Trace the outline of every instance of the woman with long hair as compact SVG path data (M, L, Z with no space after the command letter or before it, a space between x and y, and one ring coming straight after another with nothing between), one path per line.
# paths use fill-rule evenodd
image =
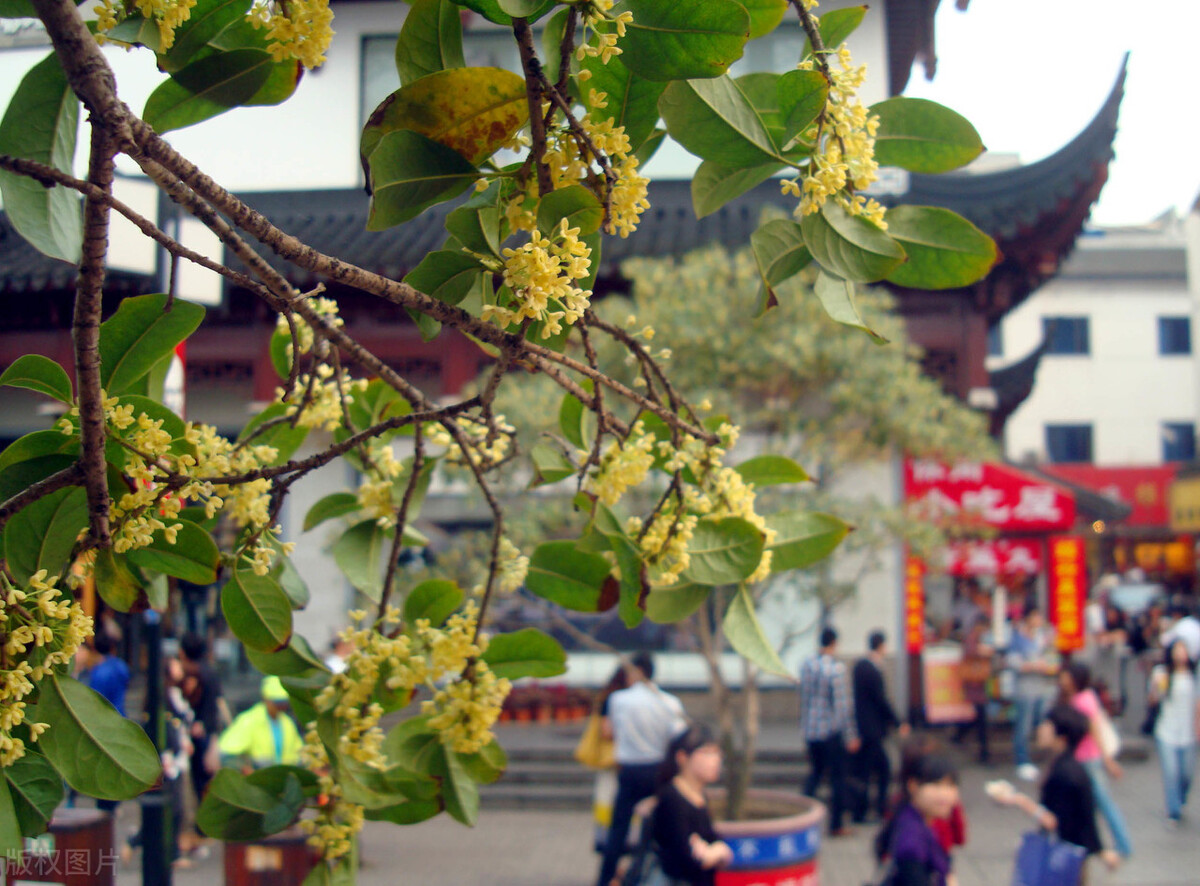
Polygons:
M1196 758L1197 735L1200 730L1200 697L1197 693L1196 662L1190 659L1186 641L1176 638L1164 651L1164 662L1153 669L1150 679L1150 702L1159 705L1153 732L1161 765L1168 822L1172 826L1178 826L1190 786Z
M1084 767L1091 781L1096 806L1107 824L1117 851L1122 858L1128 858L1133 852L1128 830L1121 812L1112 796L1108 779L1121 777L1123 773L1116 761L1104 751L1101 741L1101 705L1098 697L1091 687L1090 669L1082 662L1072 661L1060 671L1059 681L1064 701L1084 715L1088 721L1088 733L1076 747L1075 757Z
M660 775L660 787L653 816L652 831L663 875L672 886L713 886L716 870L729 864L734 859L730 847L717 836L713 827L704 790L720 778L722 759L721 751L711 731L705 725L693 724L671 741Z
M948 818L959 801L958 776L955 766L946 755L934 752L905 753L899 776L899 800L895 811L876 836L874 849L877 859L890 865L890 872L885 882L890 886L946 886L954 884L950 858L934 830L933 822Z

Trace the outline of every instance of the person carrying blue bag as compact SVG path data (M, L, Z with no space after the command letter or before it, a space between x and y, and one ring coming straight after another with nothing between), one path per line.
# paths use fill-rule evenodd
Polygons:
M1042 785L1039 802L1015 790L1009 782L992 781L984 789L997 803L1018 808L1033 817L1040 830L1025 835L1017 856L1012 886L1082 886L1086 881L1086 858L1098 853L1111 869L1120 864L1117 853L1102 848L1096 820L1096 804L1089 775L1075 756L1075 750L1090 730L1086 715L1065 704L1055 706L1038 727L1037 744L1051 751L1054 756Z

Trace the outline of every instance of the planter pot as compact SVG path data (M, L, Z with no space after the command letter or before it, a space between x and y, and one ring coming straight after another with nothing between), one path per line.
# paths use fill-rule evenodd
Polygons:
M727 868L716 873L716 886L818 886L818 855L826 809L822 803L797 793L773 790L749 789L746 796L744 819L737 821L716 821L715 830L734 852L734 862ZM723 806L723 790L713 790L709 801L717 818Z

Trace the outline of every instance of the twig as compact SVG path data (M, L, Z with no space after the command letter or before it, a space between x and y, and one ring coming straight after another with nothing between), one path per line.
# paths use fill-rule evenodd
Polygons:
M62 488L80 485L83 479L83 470L80 462L75 462L18 492L0 504L0 531L11 517L28 505Z
M554 190L550 170L544 159L547 144L546 125L541 107L544 78L534 47L531 28L526 18L514 18L512 27L518 46L525 79L532 145L531 153L537 177L539 196L545 196Z
M401 503L396 512L396 526L377 614L377 624L384 618L394 589L395 577L403 544L403 536L410 508L424 466L424 455L422 425L417 423L414 427L414 451L409 480L406 486Z

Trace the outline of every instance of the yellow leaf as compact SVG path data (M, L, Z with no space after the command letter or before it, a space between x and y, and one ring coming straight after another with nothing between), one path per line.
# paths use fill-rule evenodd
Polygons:
M492 67L454 68L433 73L403 87L386 98L371 115L363 131L360 150L365 161L384 134L398 130L414 131L455 151L475 165L490 156L512 137L528 120L525 83L521 77L509 71Z

